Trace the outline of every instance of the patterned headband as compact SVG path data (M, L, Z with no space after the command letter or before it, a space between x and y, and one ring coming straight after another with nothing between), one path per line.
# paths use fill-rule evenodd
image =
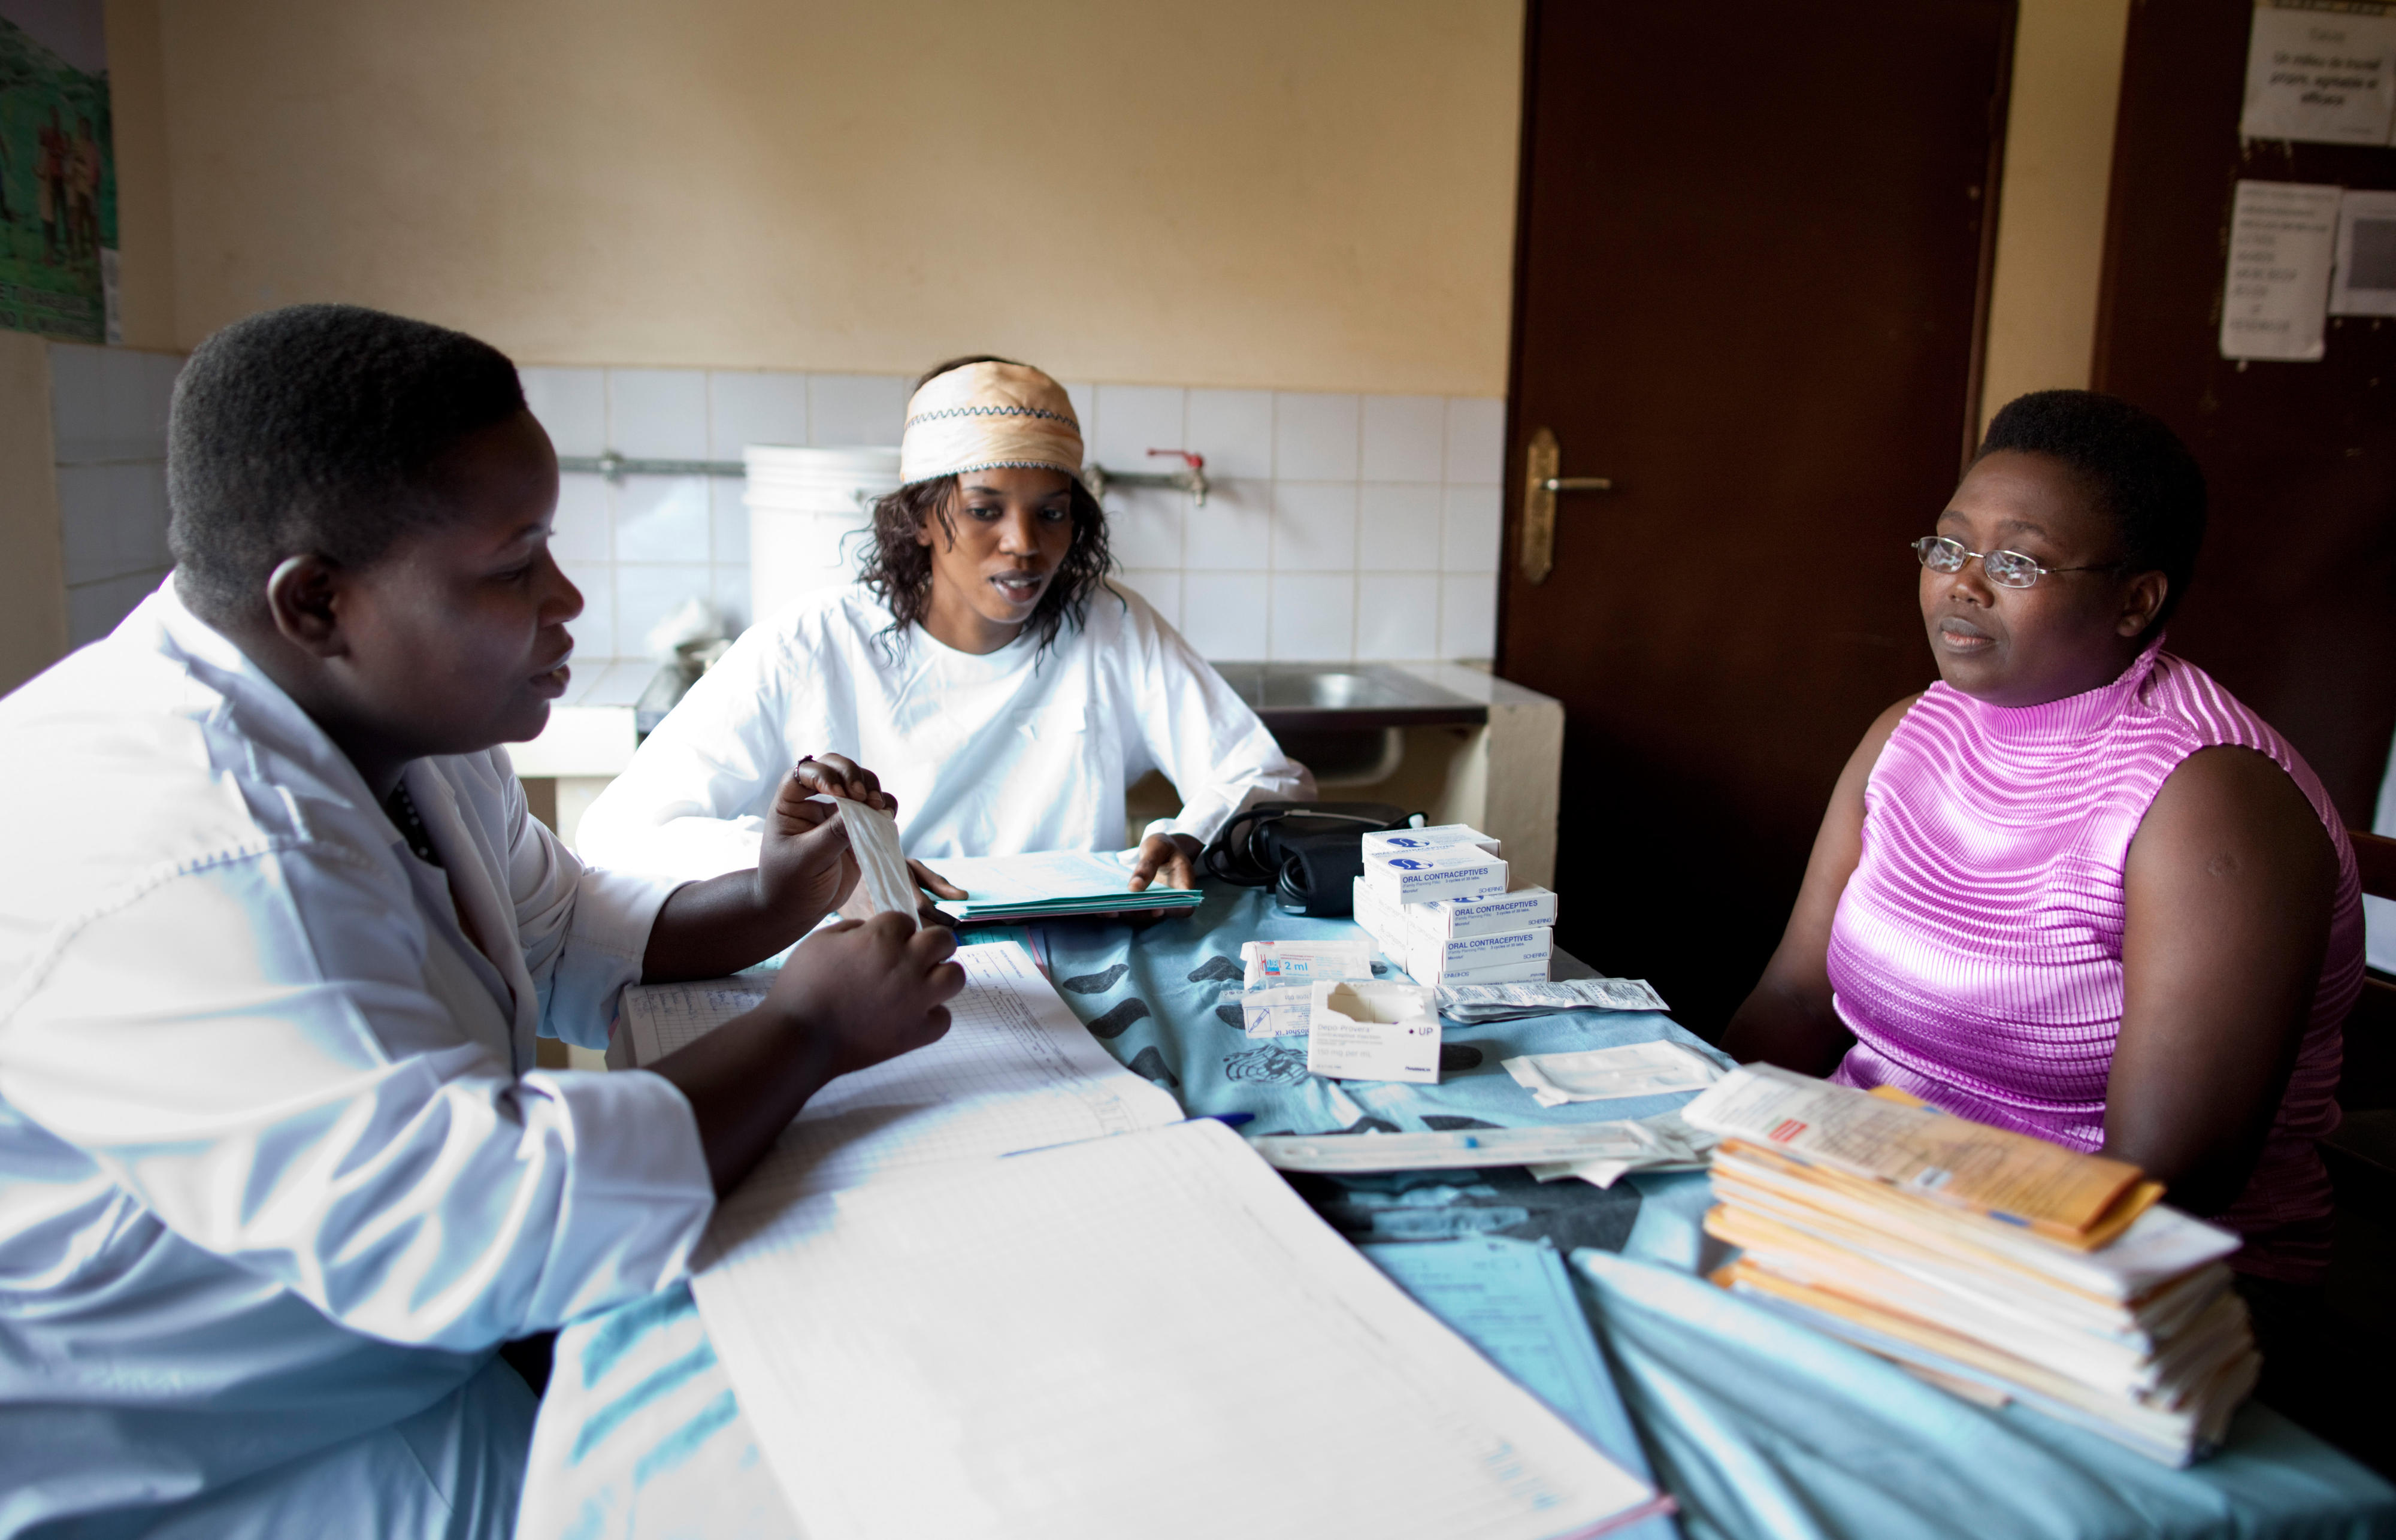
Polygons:
M1080 479L1085 445L1064 388L1040 370L1017 364L978 363L958 366L925 382L911 399L901 444L901 479L907 485L982 470L1001 468L1053 469Z

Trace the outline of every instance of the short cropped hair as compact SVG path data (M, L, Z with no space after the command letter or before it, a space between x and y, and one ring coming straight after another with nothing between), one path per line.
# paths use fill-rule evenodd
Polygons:
M313 303L265 312L226 326L199 344L175 385L168 431L169 541L185 597L211 619L253 617L263 612L265 584L279 562L313 552L352 569L371 565L405 532L444 522L444 511L426 485L433 465L465 435L507 420L526 407L513 363L493 347L459 332L361 307Z
M2176 608L2192 579L2207 521L2207 489L2202 470L2180 438L2163 420L2119 398L2088 391L2055 390L2026 394L2006 405L1992 419L1976 459L2001 450L2037 454L2060 461L2078 474L2120 533L2125 560L2134 571L2162 570L2169 580L2166 597L2149 631L2163 624Z

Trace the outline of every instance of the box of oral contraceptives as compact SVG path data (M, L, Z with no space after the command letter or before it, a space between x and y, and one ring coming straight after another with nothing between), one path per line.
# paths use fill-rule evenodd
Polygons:
M1311 1002L1308 1055L1308 1072L1328 1078L1438 1083L1441 1031L1434 991L1423 987L1371 981L1323 981L1314 986Z
M1399 917L1416 930L1431 936L1458 938L1553 924L1558 913L1556 894L1542 887L1530 887L1485 898L1440 900L1418 907Z
M1445 937L1420 933L1408 955L1407 971L1420 980L1423 968L1445 976L1457 976L1515 962L1548 961L1552 946L1552 927L1543 926L1460 937Z
M1368 861L1373 856L1416 852L1458 844L1471 844L1493 856L1503 855L1499 840L1463 824L1366 832L1362 838L1362 853Z
M1443 846L1420 852L1367 856L1364 875L1366 887L1383 902L1404 905L1422 904L1443 899L1491 897L1507 891L1507 862L1471 844Z
M1419 984L1434 988L1450 988L1471 984L1490 984L1543 981L1548 977L1551 959L1544 957L1485 964L1469 968L1440 967L1436 954L1427 954L1418 949L1407 966L1408 975Z
M1390 960L1404 967L1405 956L1422 933L1408 921L1408 911L1367 888L1362 875L1351 880L1351 908L1354 921Z

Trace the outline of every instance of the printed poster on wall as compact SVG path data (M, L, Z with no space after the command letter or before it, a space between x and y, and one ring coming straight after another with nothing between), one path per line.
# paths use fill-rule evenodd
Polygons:
M121 341L115 301L117 232L116 192L101 0L0 0L0 327L87 342Z
M2241 179L2236 183L2218 345L2223 358L2316 361L2324 356L2324 327L2342 193L2339 187Z
M2370 145L2389 143L2392 99L2396 99L2396 9L2354 0L2288 0L2256 7L2252 19L2244 102L2240 126L2241 137Z

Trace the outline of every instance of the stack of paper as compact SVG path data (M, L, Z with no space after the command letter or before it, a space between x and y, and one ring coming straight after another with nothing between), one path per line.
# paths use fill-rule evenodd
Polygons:
M758 1170L720 1207L694 1269L698 1308L800 1530L816 1540L909 1540L923 1535L1184 1540L1360 1533L1433 1540L1553 1540L1598 1533L1663 1509L1663 1500L1385 1280L1220 1122L1180 1121L1171 1098L1113 1062L1072 1017L1018 946L999 943L959 951L969 980L940 1042L837 1081L816 1097ZM736 986L645 991L642 1012L671 1003L681 1030L705 1030L740 1002Z
M2239 1238L2156 1202L2162 1188L2129 1165L1768 1067L1735 1070L1683 1110L1687 1122L1720 1135L1707 1232L1744 1250L1714 1280L1754 1296L1976 1400L2022 1401L2179 1466L2217 1443L2260 1367L2245 1310L2222 1263Z
M1137 893L1128 890L1132 856L1130 852L1054 851L1005 856L943 857L925 864L970 896L965 900L941 900L940 909L962 922L1035 920L1131 911L1194 909L1204 900L1201 890L1153 886Z

